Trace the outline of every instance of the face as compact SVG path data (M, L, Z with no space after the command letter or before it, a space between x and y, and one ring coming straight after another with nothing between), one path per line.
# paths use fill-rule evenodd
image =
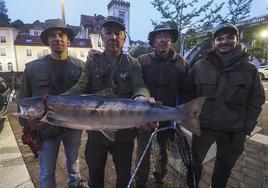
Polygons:
M126 39L125 32L117 26L115 25L111 25L104 27L102 30L102 34L101 34L103 42L105 47L105 51L112 54L117 55L117 54L121 54L122 49Z
M162 52L169 51L169 50L172 46L173 37L172 36L168 31L164 31L162 32L158 32L154 37L153 41L153 45L157 52Z
M222 33L224 34L220 34L216 37L215 38L213 42L213 46L216 52L223 55L228 54L233 51L236 46L238 41L236 35L235 35L231 33Z
M48 44L52 51L56 53L61 53L68 50L67 49L68 45L70 42L69 38L67 34L59 30L54 30L56 31L50 31L47 38Z

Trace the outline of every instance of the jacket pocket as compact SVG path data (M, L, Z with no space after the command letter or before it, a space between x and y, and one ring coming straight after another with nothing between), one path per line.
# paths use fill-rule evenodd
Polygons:
M196 86L197 97L198 96L204 96L208 99L214 99L216 94L216 92L217 86L216 88L217 81L217 77L216 72L210 71L201 71L196 73L194 82Z
M249 88L249 83L246 82L248 81L244 78L243 73L240 73L234 72L229 74L229 82L226 91L224 95L224 101L228 103L237 104L245 104L246 100L248 96Z
M50 77L48 73L39 73L33 77L35 77L36 88L37 90L35 91L37 95L43 95L45 93L49 93L50 83L51 85L50 78Z
M130 96L131 90L131 71L118 71L115 76L115 78L112 82L113 90L114 88L115 93L118 93L118 95L122 95L124 96L129 94Z
M96 69L92 74L92 92L96 92L101 90L102 88L104 77L104 73L105 75L104 71L100 70L101 69Z

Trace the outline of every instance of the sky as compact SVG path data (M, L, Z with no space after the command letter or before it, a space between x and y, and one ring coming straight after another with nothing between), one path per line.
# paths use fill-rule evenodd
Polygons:
M47 19L61 18L60 0L5 0L9 18L13 21L19 19L26 23L33 23L35 20L44 21ZM153 28L151 20L156 20L161 21L161 16L159 12L155 9L151 3L152 0L125 0L130 2L130 35L133 40L139 40L146 41L149 32L153 30ZM108 15L107 7L108 3L112 0L64 0L65 4L65 13L66 23L71 25L80 26L80 14L89 15L100 14L104 16ZM253 3L250 15L252 17L260 16L264 15L268 15L268 0L253 0ZM214 0L219 3L224 0ZM200 0L200 2L204 2L206 0ZM222 14L224 15L224 11Z

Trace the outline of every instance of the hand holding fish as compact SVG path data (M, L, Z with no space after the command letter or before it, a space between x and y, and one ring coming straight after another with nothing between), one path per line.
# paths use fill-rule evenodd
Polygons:
M27 125L29 126L30 130L34 130L39 129L43 127L47 126L47 124L43 122L39 121L41 120L37 118L31 118L27 119Z

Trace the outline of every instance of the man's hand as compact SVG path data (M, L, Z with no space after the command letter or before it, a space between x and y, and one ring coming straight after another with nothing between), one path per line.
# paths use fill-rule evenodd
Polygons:
M151 130L159 127L159 122L149 122L146 124L141 124L136 126L136 128L140 129L139 130L148 132L151 131ZM151 104L156 104L156 102L154 98L152 97L150 97L138 96L134 98L134 100L141 101L145 101Z
M101 52L93 49L90 49L88 52L87 60L91 61L96 59L100 54L101 56Z
M145 103L145 101L151 104L156 104L156 102L154 98L152 97L150 97L138 96L133 99L139 101L144 101Z
M27 124L31 130L34 130L39 129L43 127L47 126L47 124L39 121L39 119L33 118L29 119L27 119Z

